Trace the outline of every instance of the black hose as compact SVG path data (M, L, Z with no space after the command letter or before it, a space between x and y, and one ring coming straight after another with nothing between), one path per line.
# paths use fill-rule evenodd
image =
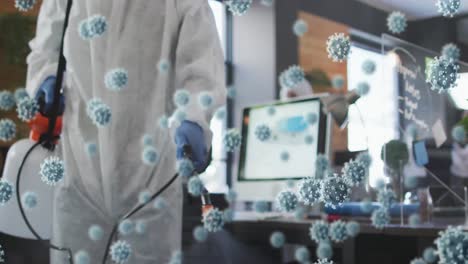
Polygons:
M73 254L71 248L60 247L48 242L39 235L30 222L26 214L22 204L20 192L20 182L23 168L25 163L26 163L27 159L34 149L44 142L39 141L32 146L26 153L19 167L16 182L16 196L20 211L22 217L25 223L30 231L33 235L40 243L49 248L59 251L67 252L69 259L69 264L73 264Z
M113 239L117 231L119 223L124 220L129 218L154 200L163 192L176 180L179 175L177 172L159 191L152 195L150 199L144 203L140 204L135 207L121 218L121 220L114 225L110 235L106 244L104 255L102 262L104 264L106 263L110 247Z

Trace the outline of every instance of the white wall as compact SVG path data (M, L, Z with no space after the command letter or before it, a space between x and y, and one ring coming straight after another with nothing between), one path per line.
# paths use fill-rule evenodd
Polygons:
M234 79L233 86L236 90L237 94L234 103L233 118L235 127L241 130L241 120L243 107L273 101L275 97L276 83L276 43L275 20L275 13L274 6L270 7L265 6L259 3L259 1L254 1L253 5L246 15L239 17L234 17L233 26L233 51ZM238 156L236 154L233 164L232 175L232 179L235 184L237 177Z

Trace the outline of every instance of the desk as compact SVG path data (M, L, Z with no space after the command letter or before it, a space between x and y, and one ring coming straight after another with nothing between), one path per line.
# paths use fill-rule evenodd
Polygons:
M343 264L373 264L377 263L382 264L408 264L414 258L420 256L425 248L429 246L434 246L433 242L440 231L445 229L445 225L439 225L427 224L421 225L416 228L407 226L391 225L382 230L375 229L368 223L361 223L361 232L356 238L348 240L340 244L334 243L334 255L333 259L337 262ZM269 245L269 238L272 232L277 231L284 232L288 245L305 245L311 250L311 257L315 260L315 250L316 244L309 238L309 227L315 220L295 220L293 217L264 220L258 220L253 213L238 213L234 222L228 224L225 229L229 233L239 242L252 246ZM272 263L289 263L293 257L293 252L287 248L280 253L278 260ZM257 254L272 254L267 250L259 250ZM243 264L251 263L248 261Z

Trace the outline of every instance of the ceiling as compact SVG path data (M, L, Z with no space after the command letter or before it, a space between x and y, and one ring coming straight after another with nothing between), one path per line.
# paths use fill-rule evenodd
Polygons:
M439 16L438 9L435 4L437 0L357 0L379 9L389 12L394 11L401 11L405 13L409 19L413 20L422 19ZM468 0L461 0L461 5L459 14L464 14L468 13Z

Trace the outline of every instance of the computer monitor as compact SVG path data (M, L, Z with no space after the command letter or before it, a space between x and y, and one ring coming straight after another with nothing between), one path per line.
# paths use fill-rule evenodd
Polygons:
M287 180L298 180L308 176L313 176L315 172L315 162L318 154L323 153L328 155L330 118L323 111L323 106L319 97L311 97L290 101L273 103L248 107L243 110L242 129L242 142L240 153L238 172L235 187L240 200L273 200L279 191L285 188ZM264 127L262 137L258 135L259 127Z

